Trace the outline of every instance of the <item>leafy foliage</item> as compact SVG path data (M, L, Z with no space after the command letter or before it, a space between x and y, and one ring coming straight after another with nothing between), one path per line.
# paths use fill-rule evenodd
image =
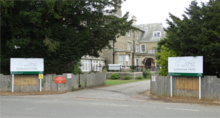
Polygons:
M161 58L158 58L157 60L157 64L158 64L160 69L159 71L159 75L162 76L167 76L168 74L168 57L176 57L177 55L176 53L163 45L161 47L161 51L159 52L157 52L157 56Z
M139 80L143 79L142 76L138 76L135 78Z
M132 21L127 21L128 17L128 13L121 18L116 17L113 15L104 15L103 11L110 14L114 13L116 7L120 7L121 0L55 0L45 1L39 0L23 1L9 0L11 1L1 0L1 38L1 73L9 74L10 58L44 58L44 73L63 73L72 72L75 65L77 66L78 60L80 60L83 55L99 56L98 52L100 51L105 47L112 48L109 44L110 41L116 41L116 38L121 35L125 35L128 30L133 28L131 27Z
M111 79L119 79L119 74L118 73L115 73L111 74Z
M147 75L151 75L152 74L149 69L144 68L143 71L143 75L146 79L147 77Z
M125 81L126 80L129 80L130 78L131 77L127 75L123 77Z
M169 26L165 31L167 32L167 36L165 39L166 44L165 45L166 48L164 48L166 53L171 54L170 56L172 56L173 52L171 51L173 51L180 56L203 56L204 74L205 75L220 75L220 52L219 54L220 48L220 1L218 0L210 0L207 4L203 3L201 3L201 8L198 4L196 0L194 0L186 10L184 16L183 14L183 19L181 19L177 17L170 13L169 15L170 15L171 20L166 19ZM166 73L162 73L160 74L164 74Z
M83 73L80 68L81 64L80 63L76 63L79 61L75 62L75 65L73 67L73 72L72 73L76 75L77 74L82 74Z

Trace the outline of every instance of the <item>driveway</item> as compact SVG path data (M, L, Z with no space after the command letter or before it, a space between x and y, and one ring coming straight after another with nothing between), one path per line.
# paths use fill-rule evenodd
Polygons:
M1 118L8 117L29 117L38 117L69 118L79 118L83 117L94 118L101 117L99 118L108 117L120 117L118 118L131 117L135 118L144 117L207 117L220 117L219 110L220 112L220 107L216 106L199 105L191 104L173 103L169 103L158 101L150 100L147 96L143 96L139 93L142 93L150 88L150 81L141 81L127 84L95 88L90 88L72 92L64 93L66 94L46 95L18 96L1 96L1 105L0 103Z
M131 101L142 101L150 98L141 94L150 89L150 82L149 80L147 81L143 81L126 84L117 85L105 87L89 88L72 92L68 92L64 94L50 95L43 95L40 97L45 97L58 98L56 97L63 98L82 99L91 99L106 100L110 100Z

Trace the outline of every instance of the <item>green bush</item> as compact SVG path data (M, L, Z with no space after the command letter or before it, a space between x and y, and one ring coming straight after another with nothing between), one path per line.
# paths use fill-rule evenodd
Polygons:
M111 79L119 79L119 74L118 73L115 73L111 74Z
M141 80L142 78L142 76L137 76L136 79Z
M136 72L136 66L130 66L130 72Z
M126 75L125 77L124 75L124 80L129 80L130 78L130 76Z
M152 75L152 74L149 69L145 69L145 67L143 71L143 75L146 79L147 77L148 75L148 77Z

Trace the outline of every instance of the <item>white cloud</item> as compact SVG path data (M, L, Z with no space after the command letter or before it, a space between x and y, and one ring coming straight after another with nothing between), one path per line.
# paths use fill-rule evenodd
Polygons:
M169 16L168 14L169 12L176 16L180 18L182 18L182 14L184 13L186 7L187 9L192 0L126 0L122 5L122 12L123 16L126 12L130 12L130 17L134 15L135 16L137 17L137 24L157 23L163 23L163 27L167 27L166 21L165 20L170 17ZM202 2L207 2L210 0L196 0L199 2L204 1Z

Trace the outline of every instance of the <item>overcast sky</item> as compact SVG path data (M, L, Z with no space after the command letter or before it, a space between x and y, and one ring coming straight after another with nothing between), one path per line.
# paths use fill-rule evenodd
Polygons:
M141 24L156 23L163 23L163 26L166 27L168 26L165 20L170 17L169 16L168 13L171 13L176 16L180 18L182 18L182 14L184 13L186 7L187 8L188 8L192 0L126 0L122 5L121 10L122 8L122 15L123 15L127 12L129 12L130 17L134 15L135 16L137 17L137 24ZM208 0L197 0L199 3L199 5L201 1L206 2L210 1Z

